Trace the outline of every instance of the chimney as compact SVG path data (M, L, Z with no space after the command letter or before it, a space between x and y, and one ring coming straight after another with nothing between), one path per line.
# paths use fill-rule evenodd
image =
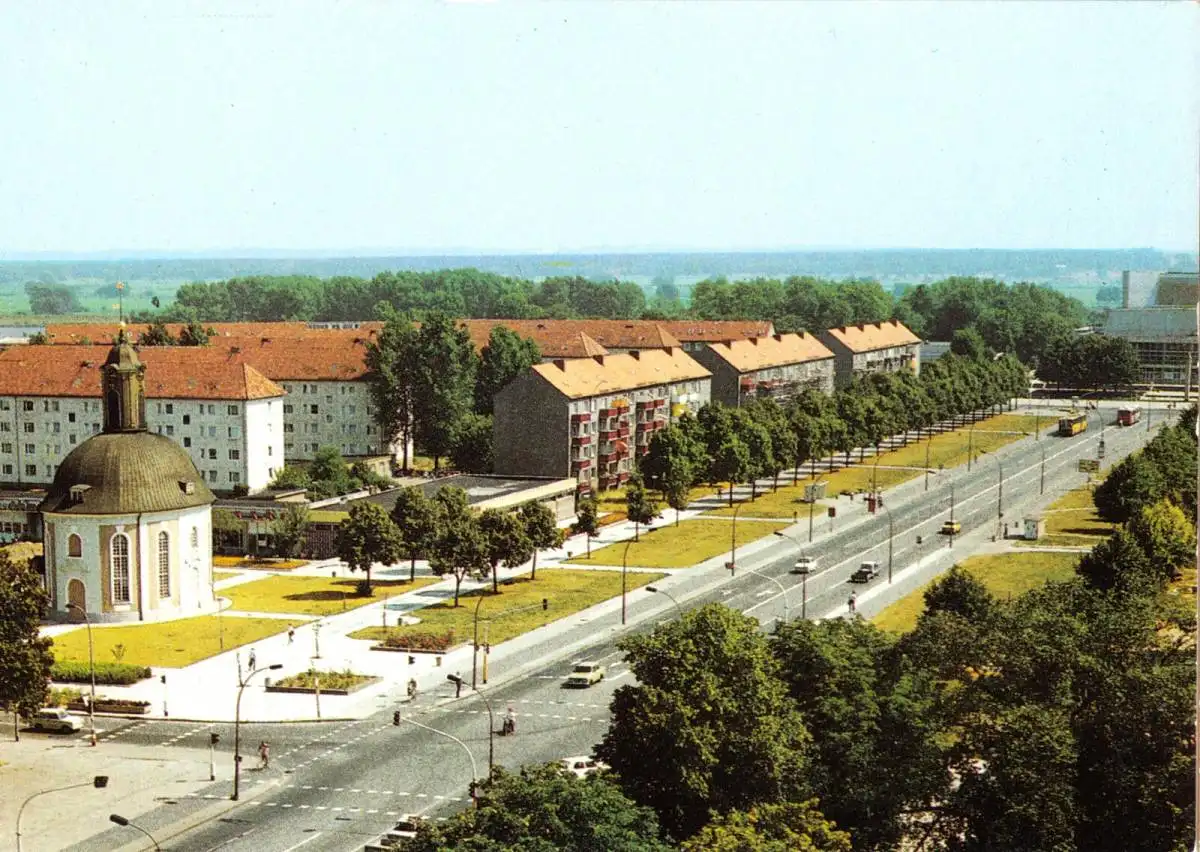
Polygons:
M732 339L727 339L720 341L722 345L723 345L727 347L731 347L732 343Z
M839 327L839 329L841 333L845 333L847 331L847 327L843 325L844 326Z
M604 365L604 355L595 355L592 356L596 363L602 366Z
M777 342L782 342L783 338L783 335L779 333L774 333L776 334L772 335L773 339Z
M749 341L752 345L757 346L760 338L756 337L752 337L748 339L750 340Z
M555 358L552 362L557 368L565 372L565 359L559 358Z
M864 331L865 329L865 325L861 323L860 322L857 326L857 327L859 331Z
M268 344L271 342L271 338L267 337L262 337L261 340L261 344Z
M632 356L636 360L640 360L641 350L630 350L628 354Z

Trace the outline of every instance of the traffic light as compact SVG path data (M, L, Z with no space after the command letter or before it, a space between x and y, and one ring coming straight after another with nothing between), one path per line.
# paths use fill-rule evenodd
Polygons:
M396 710L393 714L393 726L400 726L401 716L400 711Z
M101 789L106 788L109 780L108 776L102 775L95 775L93 781L94 788Z
M215 746L219 744L220 740L220 733L210 732L210 745Z
M543 598L541 604L542 602L542 607L543 611L548 610L548 604L549 603L547 598Z

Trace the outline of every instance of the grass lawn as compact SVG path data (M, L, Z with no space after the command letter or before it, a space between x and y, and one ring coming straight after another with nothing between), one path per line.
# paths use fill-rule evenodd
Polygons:
M235 577L241 576L241 572L235 571L228 571L214 570L213 575L215 582L218 582Z
M307 560L291 559L272 559L243 556L225 556L213 555L213 567L236 568L281 571L289 571L307 564Z
M730 550L732 524L726 520L693 519L682 521L678 527L672 522L641 533L640 541L630 544L627 564L655 568L680 568L689 567ZM580 556L566 561L572 564L621 565L626 543L621 542L600 548L593 548L591 557ZM785 529L788 524L757 521L744 521L737 524L737 542L739 546L769 535L774 531Z
M1053 503L1043 514L1046 521L1046 534L1036 542L1020 542L1018 546L1067 547L1092 547L1116 530L1117 525L1101 519L1092 501L1092 488L1083 486L1068 492Z
M288 625L285 620L236 617L222 617L208 615L162 623L93 627L96 660L115 660L112 650L116 645L124 645L125 651L122 662L139 665L166 667L182 667L220 653L222 634L224 651L285 631ZM86 662L88 658L87 630L80 628L54 637L53 653L56 659Z
M241 584L229 589L223 596L231 599L231 609L248 612L287 613L317 616L353 609L437 582L438 578L420 577L414 582L391 580L372 580L372 597L358 597L355 592L360 577L338 578L303 576L273 576Z
M420 624L398 628L368 627L350 634L350 638L382 641L390 631L441 633L452 629L458 641L470 641L473 635L473 618L478 594L484 594L484 602L480 605L481 641L484 635L482 624L486 619L492 619L486 635L490 644L498 643L620 595L622 580L620 572L546 568L539 570L534 581L523 575L501 585L500 595L493 594L490 587L461 596L459 607L454 608L452 599L415 611L413 615L421 619ZM631 591L662 578L662 573L628 571L626 578ZM501 616L503 612L522 607L530 609ZM543 597L550 602L547 611L540 608Z
M1074 576L1074 567L1081 555L1073 553L1030 552L1010 552L969 557L959 565L982 581L992 594L1000 599L1019 595L1046 582L1067 580ZM890 632L901 633L914 629L918 616L924 611L924 592L929 583L887 607L871 620L875 625Z

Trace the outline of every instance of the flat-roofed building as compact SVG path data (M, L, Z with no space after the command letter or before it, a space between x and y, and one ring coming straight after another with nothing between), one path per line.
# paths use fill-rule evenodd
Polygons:
M496 473L501 475L573 478L582 489L615 487L629 478L635 456L645 452L654 433L685 412L693 412L710 400L710 372L680 349L674 347L575 359L560 359L534 366L503 388L495 397L493 430Z
M810 387L830 394L834 385L834 354L813 335L804 332L711 343L691 355L712 373L711 399L730 406L739 406L746 400L764 396L785 400Z
M839 388L851 383L856 376L874 373L896 372L907 369L919 375L921 339L896 319L880 322L837 327L818 334L820 340L833 352L835 359L835 382Z
M145 347L139 354L148 371L145 383L147 431L169 437L186 450L206 484L214 490L264 489L284 462L283 389L252 366L210 347ZM109 346L65 345L12 347L0 353L0 482L22 486L51 484L60 463L77 445L102 430L101 371Z
M1195 305L1188 307L1161 307L1114 309L1108 312L1103 330L1104 334L1127 340L1134 347L1140 362L1141 382L1159 387L1197 387L1197 309Z

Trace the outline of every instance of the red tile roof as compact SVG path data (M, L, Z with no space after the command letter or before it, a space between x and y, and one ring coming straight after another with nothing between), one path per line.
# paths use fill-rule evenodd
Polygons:
M865 352L921 342L919 337L897 320L893 319L879 323L870 323L832 328L826 332L853 352Z
M827 347L810 334L793 334L787 334L709 344L711 350L741 373L780 366L824 359L831 359L835 356Z
M591 358L563 359L537 365L531 369L570 399L585 398L651 386L711 377L711 373L681 349L655 349Z
M285 396L285 390L253 366L220 350L208 347L144 347L138 353L146 367L146 393L149 398L233 400L251 400ZM0 396L100 397L101 369L110 350L108 346L81 345L37 346L19 345L0 352Z

